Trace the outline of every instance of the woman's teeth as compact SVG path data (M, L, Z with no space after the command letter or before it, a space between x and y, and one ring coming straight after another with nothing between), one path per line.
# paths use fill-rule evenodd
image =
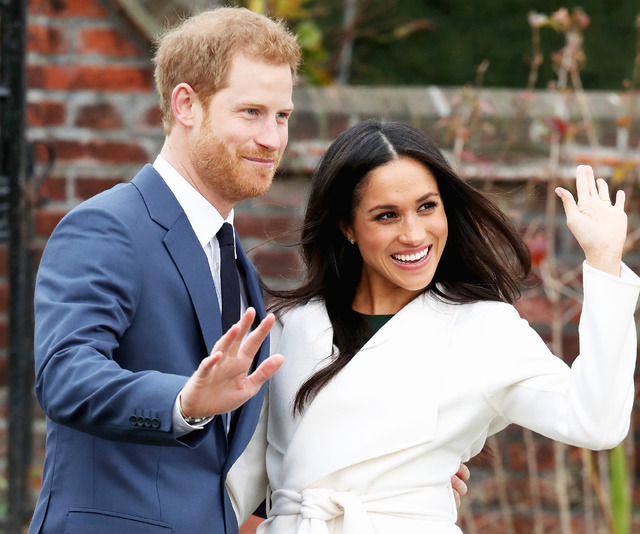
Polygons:
M423 259L428 253L430 247L428 247L421 251L421 252L408 255L402 254L392 254L392 257L396 260L405 263L414 263L419 261Z

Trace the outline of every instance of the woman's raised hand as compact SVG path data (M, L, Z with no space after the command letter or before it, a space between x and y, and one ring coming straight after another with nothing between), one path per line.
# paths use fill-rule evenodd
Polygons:
M567 218L567 225L585 253L586 261L591 267L619 276L621 271L622 254L627 233L627 216L624 210L625 194L622 190L617 191L614 204L611 200L607 183L602 179L595 180L592 168L587 165L577 166L576 177L577 203L571 193L565 189L560 187L556 188L555 193L561 198Z

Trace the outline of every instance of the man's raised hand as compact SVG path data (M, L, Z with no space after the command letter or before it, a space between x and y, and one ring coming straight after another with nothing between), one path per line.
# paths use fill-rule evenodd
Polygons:
M210 356L204 358L196 371L189 379L180 393L180 404L183 414L189 417L209 417L231 411L239 407L257 393L265 381L275 373L284 361L283 355L278 354L272 355L265 359L253 373L248 374L254 358L275 321L273 314L267 315L253 332L245 337L253 323L256 313L253 308L249 308L237 323L228 330L213 347Z

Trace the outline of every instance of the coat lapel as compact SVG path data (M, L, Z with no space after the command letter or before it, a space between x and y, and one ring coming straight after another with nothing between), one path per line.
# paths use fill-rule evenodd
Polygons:
M434 438L436 429L442 365L455 316L455 306L447 306L424 294L408 304L368 342L346 367L323 388L298 419L289 422L290 428L279 426L283 408L290 411L292 396L300 385L319 365L326 365L326 357L331 349L332 331L324 306L318 306L299 323L286 321L285 328L292 327L290 332L283 331L283 342L277 350L290 360L298 356L310 363L306 368L293 368L275 377L270 396L269 443L286 452L283 467L285 483L291 487L304 488L326 475L348 466L427 442ZM305 462L302 470L299 458L313 458L314 462ZM293 387L284 382L295 380ZM291 433L287 448L287 432ZM272 412L279 405L278 412Z
M230 468L246 447L256 427L267 387L263 386L259 392L239 409L233 422L233 432L231 436L229 454L226 469ZM256 309L256 324L262 320L266 315L259 278L255 268L246 255L236 233L236 246L238 265L240 271L244 279L247 296L248 304ZM269 338L268 336L255 358L250 370L251 373L269 354Z
M152 219L167 231L163 241L177 268L181 275L193 304L208 353L221 335L221 318L214 285L206 257L184 211L164 181L151 165L146 165L131 182L137 187L144 199Z

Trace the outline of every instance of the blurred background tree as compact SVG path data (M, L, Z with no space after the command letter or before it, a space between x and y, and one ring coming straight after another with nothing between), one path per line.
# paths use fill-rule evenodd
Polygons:
M531 36L526 14L531 11L551 13L562 7L572 9L579 6L591 17L591 23L584 47L587 60L581 73L584 86L592 90L603 89L619 90L632 73L635 50L635 35L634 22L638 7L637 1L625 0L610 3L599 0L583 0L574 5L562 0L493 0L489 2L470 2L466 0L417 0L409 2L400 0L248 0L237 4L289 20L293 29L298 32L306 52L304 74L309 82L319 84L340 82L358 85L423 85L456 86L472 82L477 66L488 60L488 67L484 76L484 86L520 88L526 85L531 61ZM549 55L562 46L565 37L548 28L542 44L543 63L540 69L537 88L543 88L556 78Z

